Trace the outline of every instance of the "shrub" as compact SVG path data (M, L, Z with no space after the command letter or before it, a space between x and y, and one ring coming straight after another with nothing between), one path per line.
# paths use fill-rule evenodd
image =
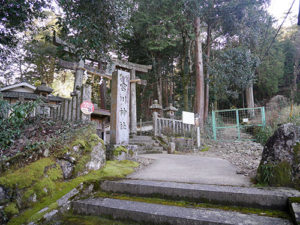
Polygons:
M16 104L11 106L8 102L4 100L0 100L0 128L1 126L0 135L0 150L4 150L8 148L14 141L16 137L20 135L21 131L22 126L23 127L30 116L32 112L33 112L39 101L31 102L19 102Z
M272 136L275 131L275 129L274 128L270 126L265 126L267 127L260 127L254 131L255 140L264 146L269 138Z

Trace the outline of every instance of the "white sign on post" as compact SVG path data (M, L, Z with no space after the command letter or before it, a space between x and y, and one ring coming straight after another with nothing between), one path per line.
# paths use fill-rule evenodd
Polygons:
M194 125L195 123L195 118L194 113L183 111L182 112L182 120L184 124L189 124Z

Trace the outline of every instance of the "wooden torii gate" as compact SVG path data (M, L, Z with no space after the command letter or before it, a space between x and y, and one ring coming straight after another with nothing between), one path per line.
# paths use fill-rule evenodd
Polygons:
M117 68L124 69L130 72L130 134L134 136L137 134L137 123L136 102L136 83L146 85L146 81L140 79L136 76L136 72L147 73L153 67L150 65L144 65L123 61L125 60L112 59L112 64L113 62L114 67L112 71ZM99 69L90 66L84 63L84 60L81 59L79 62L70 62L62 60L59 60L58 64L62 67L68 69L75 70L75 79L73 92L80 96L79 91L82 85L83 79L83 74L85 70L89 74L102 77L111 80L112 78L112 73ZM76 48L67 44L63 41L54 35L54 39L53 40L54 44L59 46L63 46L64 51L68 53L74 54ZM88 60L96 61L92 59Z

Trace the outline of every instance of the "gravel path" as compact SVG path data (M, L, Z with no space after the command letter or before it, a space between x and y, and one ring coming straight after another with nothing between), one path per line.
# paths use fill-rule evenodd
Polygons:
M261 144L251 141L229 142L224 142L206 141L206 146L210 148L207 151L192 153L200 156L207 157L215 157L225 159L227 160L237 167L238 171L237 172L238 174L242 174L246 176L253 177L256 175L256 171L260 162L263 149L263 147Z

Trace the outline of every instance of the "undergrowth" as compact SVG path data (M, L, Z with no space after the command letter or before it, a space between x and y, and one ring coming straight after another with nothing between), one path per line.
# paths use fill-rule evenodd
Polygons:
M267 141L273 134L278 128L278 125L288 123L292 123L296 125L300 125L300 105L296 105L297 106L294 106L292 112L290 107L286 107L278 111L273 110L266 113L266 125L265 127L261 127L255 130L254 135L256 140L263 145L265 145Z

